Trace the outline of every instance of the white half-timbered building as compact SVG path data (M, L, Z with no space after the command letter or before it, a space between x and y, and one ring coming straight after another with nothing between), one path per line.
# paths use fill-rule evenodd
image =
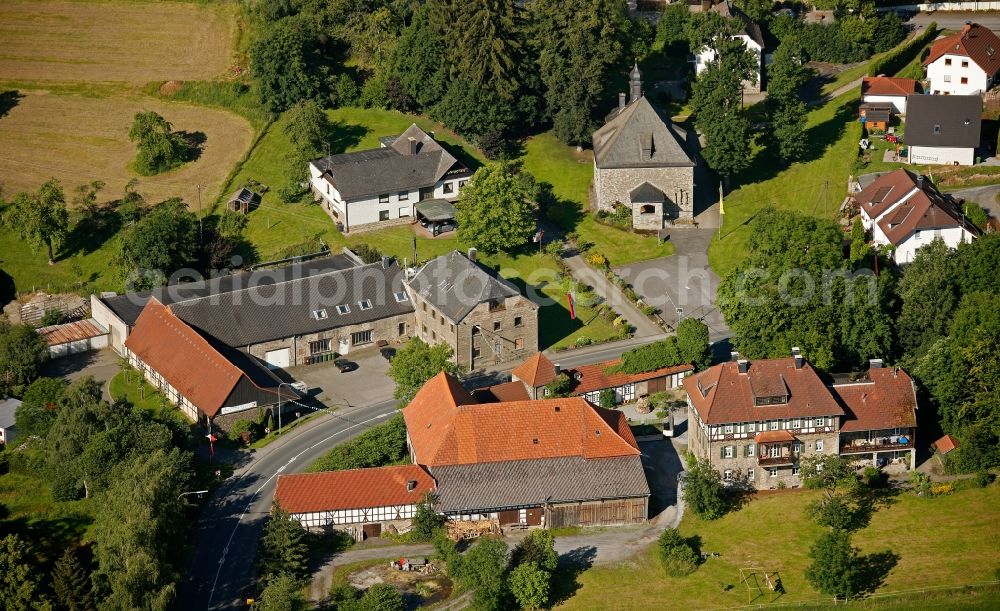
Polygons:
M356 541L380 536L383 529L391 526L398 531L408 530L419 503L436 488L434 480L424 468L418 465L397 466L288 475L278 476L275 504L288 513L305 528L311 530L342 530L349 533Z

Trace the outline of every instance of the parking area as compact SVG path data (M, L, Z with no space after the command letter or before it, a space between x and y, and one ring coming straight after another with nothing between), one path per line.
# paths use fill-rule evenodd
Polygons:
M352 371L342 373L332 361L311 365L289 368L285 371L293 378L306 383L317 400L330 407L355 407L382 402L391 399L394 391L394 384L387 374L390 364L380 353L378 348L373 346L362 350L353 351L344 358L357 364L358 368Z
M72 382L86 376L90 376L102 383L104 387L105 399L110 400L107 390L107 382L120 371L117 354L109 348L86 352L50 360L43 365L41 371L42 375L52 377L60 377Z

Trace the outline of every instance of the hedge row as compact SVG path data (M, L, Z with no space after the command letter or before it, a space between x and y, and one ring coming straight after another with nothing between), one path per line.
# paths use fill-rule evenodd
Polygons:
M917 57L928 42L934 39L937 33L937 22L931 22L924 31L907 43L896 48L870 63L867 76L876 76L881 74L892 76L908 65L913 59Z

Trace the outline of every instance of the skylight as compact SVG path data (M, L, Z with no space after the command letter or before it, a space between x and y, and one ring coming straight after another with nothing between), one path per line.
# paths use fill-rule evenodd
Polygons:
M396 301L401 303L407 301L408 299L406 292L395 292L394 295Z
M312 315L315 320L323 320L328 318L328 312L324 309L320 309L312 312Z
M350 313L350 306L346 304L341 304L336 307L337 313L341 315L348 314Z
M370 300L365 299L358 302L358 305L361 310L368 310L372 308L372 304Z

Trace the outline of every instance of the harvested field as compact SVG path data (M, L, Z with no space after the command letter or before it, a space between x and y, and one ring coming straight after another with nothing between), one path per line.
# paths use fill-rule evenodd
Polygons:
M229 6L171 2L81 2L38 0L3 0L0 4L0 79L30 81L124 82L138 84L154 81L210 79L221 75L229 66L235 33L235 21Z
M68 198L74 186L94 180L104 180L107 184L102 199L119 198L126 184L133 176L139 179L139 192L154 202L174 196L181 196L193 207L198 206L197 184L203 185L202 197L207 207L218 194L226 177L249 147L252 140L252 126L241 117L227 112L188 105L144 99L114 97L101 99L39 91L20 92L20 97L6 115L0 116L0 178L4 194L36 188L48 178L55 177L62 182ZM171 122L174 128L205 137L201 152L197 159L169 172L150 177L139 177L128 167L135 155L135 147L126 137L134 114L141 110L154 110Z

